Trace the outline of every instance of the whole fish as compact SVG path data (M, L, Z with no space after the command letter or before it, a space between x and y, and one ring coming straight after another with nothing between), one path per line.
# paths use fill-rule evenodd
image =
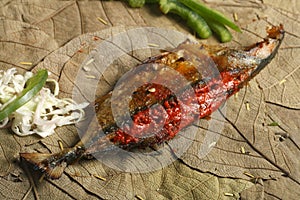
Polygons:
M55 154L33 153L20 153L20 157L33 164L50 178L55 179L59 178L66 167L81 158L100 152L109 151L112 146L127 150L154 146L174 138L179 131L189 126L197 120L207 117L231 96L237 92L269 63L277 52L284 37L283 25L274 26L267 30L268 36L262 41L248 47L234 49L220 46L212 46L187 42L182 43L175 49L147 59L140 65L136 67L134 73L128 75L125 80L118 85L118 93L116 102L113 91L98 99L91 105L95 110L97 123L92 123L93 129L84 134L79 143L72 147ZM129 104L125 104L129 109L129 118L124 115L123 108L128 96L128 88L135 84L134 75L139 77L145 83L135 88L133 93L130 92L130 99ZM180 82L178 75L185 80ZM112 107L117 110L113 114Z

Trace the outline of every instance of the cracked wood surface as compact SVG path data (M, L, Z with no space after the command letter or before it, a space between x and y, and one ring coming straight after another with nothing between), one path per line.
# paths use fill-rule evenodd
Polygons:
M140 197L147 199L229 199L233 197L223 195L227 192L234 194L234 198L251 199L297 199L300 195L300 138L299 134L300 98L299 82L300 78L300 62L299 58L300 48L299 24L300 20L300 6L298 0L282 1L260 0L246 1L230 1L212 0L204 2L230 16L237 13L239 23L243 30L243 34L234 33L234 39L229 45L246 45L257 41L265 36L265 27L269 25L283 23L286 31L286 37L276 57L262 72L234 97L230 99L225 106L226 114L223 118L224 128L214 133L220 137L216 145L206 157L199 159L199 149L205 138L209 121L201 120L198 125L199 129L197 135L188 151L171 165L155 172L130 174L114 170L95 160L83 160L67 168L61 179L38 181L38 175L25 167L20 168L18 152L37 150L43 152L56 152L60 151L57 141L61 140L65 147L74 145L78 139L76 128L72 126L58 128L55 135L45 139L33 136L22 138L13 135L9 129L1 130L0 151L0 198L6 199L132 199ZM178 17L171 15L165 16L161 14L156 5L147 6L141 9L130 9L125 2L109 1L82 1L4 0L0 3L0 61L1 69L16 67L20 72L45 68L52 72L51 76L59 81L61 88L61 97L70 97L74 84L74 78L79 67L88 54L101 40L95 40L95 36L104 38L115 32L121 32L132 26L149 26L175 29L185 33L191 32ZM123 66L133 66L139 61L128 57L115 63L121 67L109 74L105 74L106 80L99 84L99 94L108 91L121 75L129 69ZM134 52L134 56L142 60L148 57L152 52ZM32 66L21 65L22 60L33 62ZM98 21L98 16L107 21L107 25ZM217 43L212 37L205 43ZM273 122L277 122L279 126L269 126ZM242 146L247 153L241 153Z

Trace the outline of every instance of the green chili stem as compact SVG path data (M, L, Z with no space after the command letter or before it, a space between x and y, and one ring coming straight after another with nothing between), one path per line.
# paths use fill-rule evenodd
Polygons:
M196 31L198 35L202 38L208 38L212 34L210 29L209 27L202 17L195 12L190 10L187 7L180 3L176 0L160 0L160 8L163 13L166 14L170 12L174 13L180 16L184 19L187 20L187 24Z
M206 19L210 19L218 22L218 23L226 25L236 31L241 32L240 28L233 22L231 21L222 14L219 12L211 9L200 3L199 1L195 0L177 0L194 11L204 18Z
M33 98L42 88L46 82L47 78L48 78L48 74L47 70L39 70L36 75L27 80L26 85L24 89L17 97L17 98L3 108L0 112L0 121L1 121L7 117L12 113L25 104Z

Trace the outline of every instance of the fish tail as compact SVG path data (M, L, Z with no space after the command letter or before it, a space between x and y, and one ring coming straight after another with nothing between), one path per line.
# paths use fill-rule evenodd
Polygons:
M84 151L83 147L78 146L70 149L66 149L59 153L52 154L46 153L20 153L20 158L34 165L36 170L40 170L41 172L46 174L47 177L53 179L57 179L61 177L66 167L76 161L83 155Z

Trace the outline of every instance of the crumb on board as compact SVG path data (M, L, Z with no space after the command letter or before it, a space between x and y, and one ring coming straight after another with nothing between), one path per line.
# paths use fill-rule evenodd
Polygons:
M245 103L246 109L248 111L250 111L250 103L248 102Z
M142 196L136 195L134 196L139 200L144 200L144 198L140 197Z
M87 72L91 71L91 69L87 66L85 65L83 68L84 71Z
M247 172L244 172L243 174L251 178L255 178L255 176Z
M33 63L31 62L23 62L25 61L19 63L22 65L25 65L32 66Z
M103 181L106 181L107 179L101 176L94 174L93 175L94 177Z
M234 195L235 194L231 193L226 192L225 194L224 192L224 196L228 196L233 197Z
M241 149L241 153L244 154L246 153L245 149L242 145Z
M63 144L61 140L59 140L57 141L60 149L62 152L64 149Z
M107 21L100 17L97 17L98 21L99 21L104 24L107 25L108 25Z
M233 15L234 21L237 22L238 21L238 17L237 13L234 12Z
M280 85L281 85L286 82L286 79L284 79L280 81L279 84Z
M97 78L93 75L86 75L86 78L90 79L94 79Z
M86 66L92 63L93 61L94 63L94 59L92 58L86 62L85 66Z
M154 43L148 43L148 46L151 47L159 47L159 45Z

